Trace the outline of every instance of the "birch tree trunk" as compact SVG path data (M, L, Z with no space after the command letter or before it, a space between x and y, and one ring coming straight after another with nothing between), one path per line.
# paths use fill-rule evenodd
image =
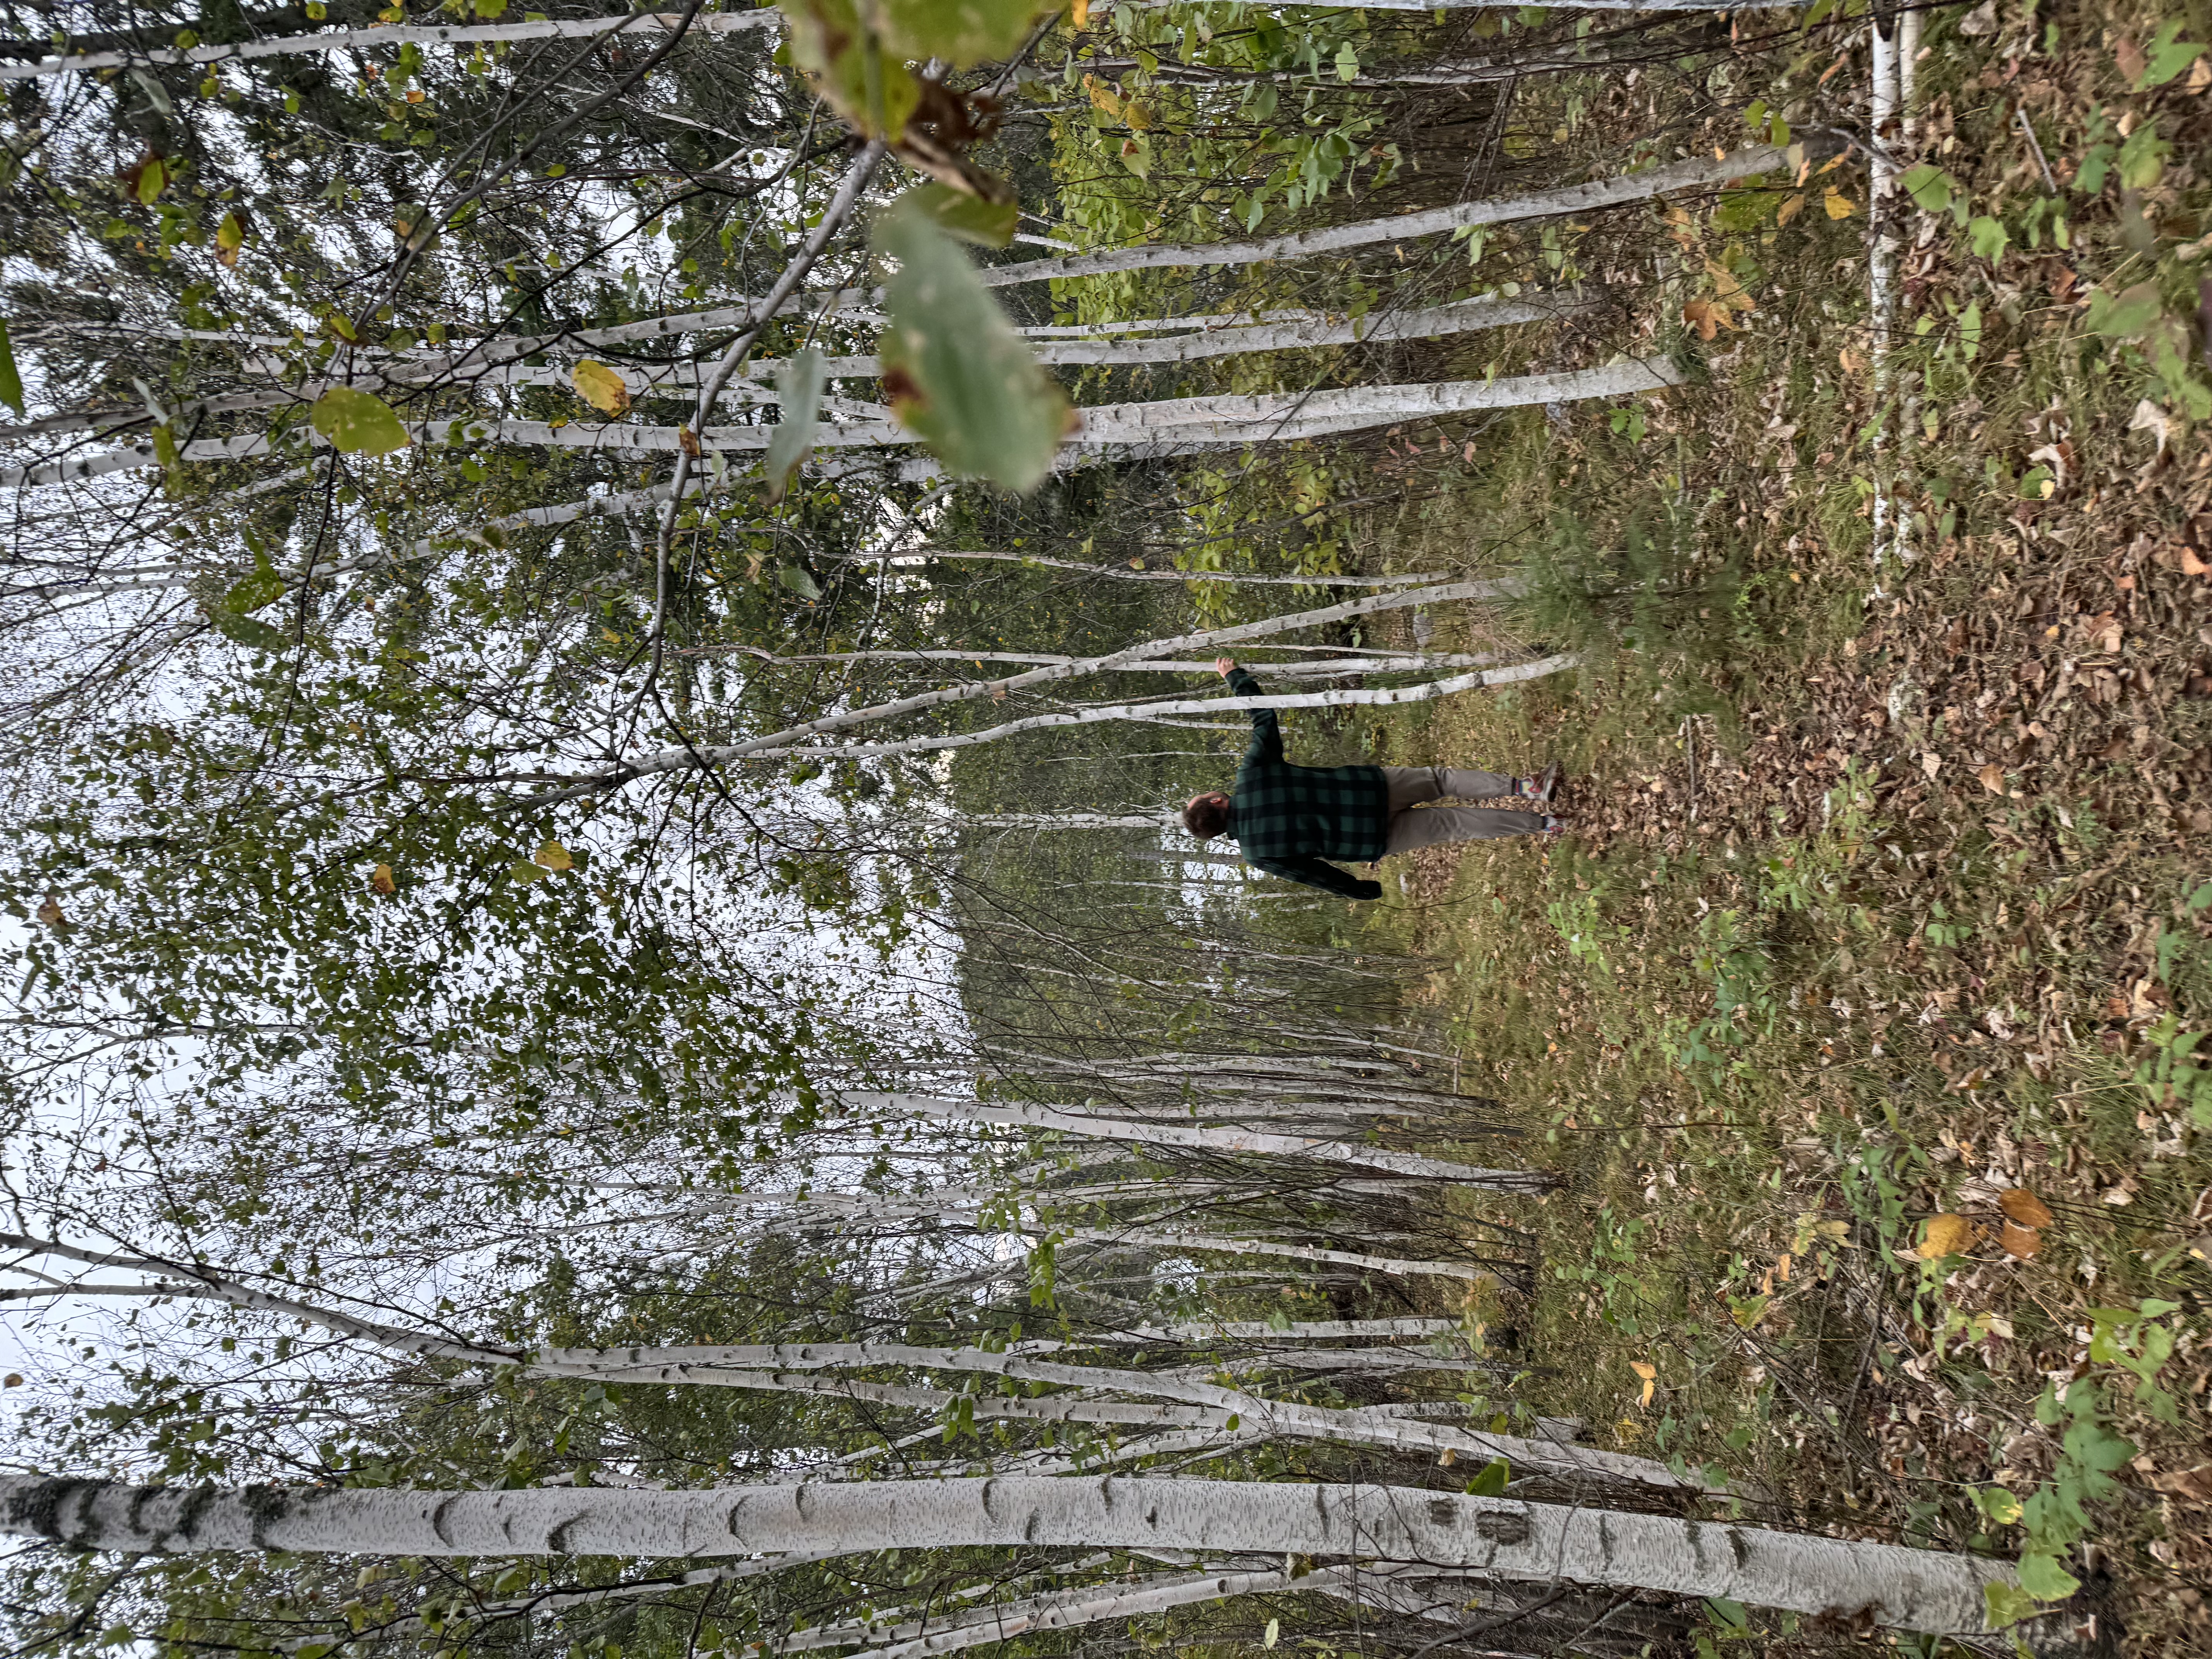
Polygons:
M1153 1479L1010 1477L912 1482L894 1480L695 1491L578 1488L471 1491L140 1487L83 1479L0 1476L0 1529L100 1553L177 1553L245 1549L441 1558L565 1555L695 1559L767 1552L981 1547L1200 1550L1364 1557L1472 1568L1498 1577L1659 1590L1935 1633L1986 1631L1985 1585L2017 1582L2010 1565L1893 1546L1654 1516L1458 1496L1417 1489Z
M1381 611L1464 599L1484 599L1519 591L1520 583L1509 580L1474 580L1360 598L1334 605L1130 647L1117 652L1068 664L1042 666L1006 678L940 690L859 709L843 711L739 743L667 749L623 763L604 772L583 775L556 789L518 800L517 808L532 809L620 785L635 778L717 765L771 748L786 747L807 737L967 701L1002 696L1009 692L1113 671L1132 663L1222 647Z
M1582 213L1647 199L1677 190L1708 187L1734 178L1765 172L1784 161L1784 151L1771 145L1751 145L1718 159L1703 156L1598 182L1506 198L1486 198L1442 208L1248 240L1207 244L1156 245L983 267L979 274L992 287L1166 267L1239 264L1291 259L1322 252L1403 240L1477 226Z
M1165 702L1139 705L1115 705L1028 717L973 732L935 735L878 744L794 746L752 751L763 759L794 756L857 759L951 750L989 743L1024 731L1127 720L1154 719L1164 714L1234 713L1249 709L1360 706L1396 706L1430 701L1476 689L1528 682L1577 666L1579 656L1563 653L1509 667L1486 670L1417 686Z
M1083 427L1067 440L1061 453L1117 452L1133 443L1204 447L1325 435L1396 421L1588 398L1632 396L1680 384L1680 372L1662 356L1565 373L1477 380L1376 386L1328 391L1196 398L1083 407ZM672 454L687 465L689 427L615 422L539 421L501 417L465 422L486 441L633 457ZM22 488L83 480L160 464L149 441L110 451L0 469L0 487ZM819 427L814 447L830 451L912 447L921 441L883 409L872 409L880 417ZM180 459L191 463L240 461L287 452L281 440L251 433L187 441L177 448ZM702 428L695 442L734 455L766 451L776 429L772 424ZM436 447L454 422L442 419L404 423L413 444ZM328 441L310 433L308 441L318 448Z
M1482 1168L1381 1147L1322 1139L1153 1121L1106 1117L1030 1103L995 1104L921 1095L854 1093L839 1097L845 1108L887 1116L908 1115L1058 1131L1100 1139L1301 1158L1442 1181L1498 1192L1528 1193L1545 1190L1552 1179L1542 1171Z
M617 31L668 32L682 25L682 13L632 13L600 18L447 26L402 25L204 46L58 56L27 63L0 61L0 81L21 80L72 72L145 64L208 64L280 57L356 51L384 45L466 44L596 36ZM769 9L732 13L700 13L690 19L688 33L732 34L776 28L781 14Z

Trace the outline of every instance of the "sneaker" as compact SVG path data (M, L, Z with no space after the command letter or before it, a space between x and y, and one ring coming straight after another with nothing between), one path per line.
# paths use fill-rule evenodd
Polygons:
M1568 826L1563 819L1547 813L1542 819L1540 833L1547 837L1561 836L1567 831Z
M1555 761L1540 774L1520 777L1516 780L1517 791L1521 796L1540 805L1547 805L1553 799L1563 775L1563 768Z

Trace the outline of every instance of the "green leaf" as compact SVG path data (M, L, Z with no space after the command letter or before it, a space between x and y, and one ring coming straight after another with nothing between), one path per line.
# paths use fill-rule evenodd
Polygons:
M1991 1631L2000 1631L2039 1613L2040 1608L2035 1599L2016 1586L2002 1581L1993 1581L1984 1585L1987 1626Z
M1960 333L1962 356L1971 362L1978 356L1982 340L1984 321L1978 300L1969 305L1960 319Z
M1011 242L1018 222L1018 209L1015 202L994 203L936 184L929 184L907 192L905 198L950 235L974 245L1002 249Z
M771 506L782 499L790 479L812 447L825 376L823 358L819 351L810 348L790 357L779 370L776 380L781 410L780 421L772 432L766 458L768 498Z
M474 9L477 18L489 21L495 19L503 15L508 7L509 0L474 0Z
M938 58L957 69L1006 57L1022 44L1031 27L1041 17L1060 9L1058 4L1040 4L1038 0L886 0L880 9L884 46L901 58L918 61Z
M2020 1588L2039 1601L2063 1601L2080 1589L2080 1581L2065 1570L2052 1555L2037 1553L2024 1553L2019 1564Z
M1705 1597L1705 1606L1715 1621L1727 1628L1737 1630L1747 1629L1749 1621L1747 1610L1741 1603L1725 1597Z
M1899 177L1899 182L1923 212L1937 213L1947 210L1959 191L1956 181L1943 169L1932 164L1923 163L1908 170Z
M2022 1506L2017 1496L2002 1486L1978 1489L1973 1495L1975 1503L1984 1515L1993 1522L2002 1525L2015 1524L2022 1515Z
M810 574L802 568L796 565L785 565L779 568L777 576L778 584L805 599L815 600L821 599L821 590Z
M340 452L380 455L407 447L409 435L395 412L379 398L351 387L334 386L325 391L313 405L310 416L314 429Z
M281 598L286 591L286 584L270 564L264 553L257 551L255 569L225 594L222 602L223 610L240 615L260 609Z
M896 263L885 287L889 322L879 345L885 393L902 423L917 434L957 475L988 478L1015 491L1026 491L1043 478L1070 422L1068 400L1012 329L961 251L924 211L902 200L877 221L874 237L878 257Z
M532 884L549 878L551 872L541 866L528 860L518 860L509 865L508 874L513 880L526 884Z
M1357 54L1349 42L1340 44L1335 55L1334 65L1340 82L1348 83L1357 77L1359 67Z
M0 322L0 404L4 404L21 416L25 411L24 393L5 322Z
M2001 220L1987 215L1973 217L1967 228L1967 240L1971 252L1978 257L1994 263L2001 258L2010 240L2008 231Z
M1498 1458L1492 1461L1465 1485L1465 1493L1473 1496L1497 1496L1504 1492L1510 1478L1510 1466L1507 1459Z
M778 0L789 25L786 36L792 63L807 74L820 94L863 136L897 139L921 96L920 82L864 24L854 0Z
M2160 24L2145 54L2147 66L2136 82L2135 89L2139 91L2166 84L2208 49L2206 44L2178 39L2185 24L2175 19Z
M2092 293L2085 320L2089 329L2112 338L2134 338L2145 334L2162 313L2164 305L2157 285L2150 281L2133 285L2114 296L2101 287Z
M234 641L254 649L274 653L283 650L289 638L284 630L250 617L241 615L218 606L206 611L210 623L221 633Z
M2116 166L2121 184L2128 189L2143 190L2157 183L2162 174L2166 156L2172 154L2172 146L2159 137L2155 119L2146 119L2128 136L2118 151Z

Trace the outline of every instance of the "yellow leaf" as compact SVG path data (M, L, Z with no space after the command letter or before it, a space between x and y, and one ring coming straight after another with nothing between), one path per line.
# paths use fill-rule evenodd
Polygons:
M1854 210L1852 204L1832 185L1826 190L1823 202L1826 212L1832 220L1841 220L1850 217Z
M1110 118L1121 119L1123 111L1121 100L1110 87L1098 80L1095 76L1086 75L1084 79L1084 84L1090 99L1094 106Z
M2053 1215L2039 1196L2026 1188L2014 1188L2001 1193L1998 1201L2001 1208L2008 1218L2024 1227L2042 1228L2053 1224Z
M368 882L369 888L377 894L388 896L396 892L396 883L392 868L388 864L380 863L375 866Z
M1777 217L1777 225L1786 225L1803 209L1807 198L1801 192L1793 195L1785 199L1778 210Z
M1631 1370L1643 1382L1639 1403L1648 1406L1653 1399L1656 1389L1656 1367L1647 1361L1630 1361Z
M1154 118L1148 110L1133 99L1124 105L1124 116L1131 129L1140 131L1150 130L1155 125Z
M1073 27L1079 30L1088 27L1090 6L1088 0L1074 0L1071 20Z
M565 872L573 868L574 860L569 852L560 842L550 841L540 847L532 856L532 861L544 868L556 872Z
M1926 1237L1917 1252L1923 1259L1932 1261L1962 1253L1971 1246L1977 1231L1964 1216L1946 1212L1930 1219Z
M620 373L597 361L586 360L579 362L572 372L572 380L578 393L591 405L613 416L626 412L632 399Z

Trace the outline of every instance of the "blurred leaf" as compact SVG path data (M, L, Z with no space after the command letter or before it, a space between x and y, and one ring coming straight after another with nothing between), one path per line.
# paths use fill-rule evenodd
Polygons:
M572 371L571 379L576 391L589 404L610 415L621 415L629 408L632 398L620 373L599 362L586 359L579 362Z
M2022 1555L2019 1565L2021 1589L2040 1601L2063 1601L2081 1588L2081 1582L2063 1568L2053 1555L2032 1552Z
M779 568L777 576L778 584L805 599L817 600L821 598L821 590L811 574L803 568L794 565L785 565Z
M410 440L395 412L379 398L352 387L333 386L325 392L312 406L311 419L314 429L340 452L379 455L405 447Z
M368 879L368 884L371 890L378 894L388 896L396 892L396 883L392 867L389 864L379 863L374 867Z
M2045 1228L2052 1225L2054 1218L2045 1204L2032 1191L2023 1187L2017 1187L2001 1192L1998 1201L2000 1207L2008 1218L2024 1227Z
M257 551L255 570L225 593L222 603L224 609L234 613L244 614L261 608L281 598L286 591L286 583L270 564L264 553Z
M822 97L862 135L897 141L921 98L921 85L900 57L886 53L882 42L868 32L853 0L778 0L789 25L787 35L792 63L807 75Z
M1020 46L1038 18L1060 10L1059 3L1040 4L1037 0L885 0L880 8L884 46L897 55L918 62L937 58L956 69L1006 57Z
M1015 202L994 203L937 184L927 184L907 193L905 198L948 234L973 245L1001 249L1011 242L1018 222L1018 210Z
M532 862L547 870L558 872L569 871L574 866L574 858L566 848L557 842L549 840L532 854Z
M1954 1213L1942 1213L1930 1219L1926 1237L1919 1249L1921 1258L1931 1261L1961 1253L1970 1247L1976 1230L1965 1217Z
M924 210L903 198L877 222L877 254L897 266L886 283L885 308L890 319L879 343L885 393L902 423L916 433L957 475L988 478L1015 491L1027 491L1044 477L1072 419L1067 399L1010 326L960 251Z
M2134 78L2134 88L2139 91L2160 86L2172 80L2208 49L2204 43L2179 39L2185 24L2177 19L2161 23L2154 36L2148 51L2142 54L2144 64Z
M1987 1626L1992 1631L1999 1631L2039 1614L2041 1609L2035 1599L2015 1585L1998 1581L1984 1584Z
M2156 283L2144 282L2127 288L2115 295L2101 287L2091 292L2085 320L2089 329L2110 337L2133 338L2147 333L2163 313L2163 301Z
M1976 216L1966 228L1969 248L1978 257L1994 262L2001 257L2010 241L2009 234L2002 222L1991 216Z
M782 500L790 479L812 447L825 378L824 360L819 351L810 348L790 357L779 370L776 380L781 412L779 422L772 431L766 459L768 501L771 506Z
M0 322L0 404L4 404L20 416L25 412L24 393L5 322Z

